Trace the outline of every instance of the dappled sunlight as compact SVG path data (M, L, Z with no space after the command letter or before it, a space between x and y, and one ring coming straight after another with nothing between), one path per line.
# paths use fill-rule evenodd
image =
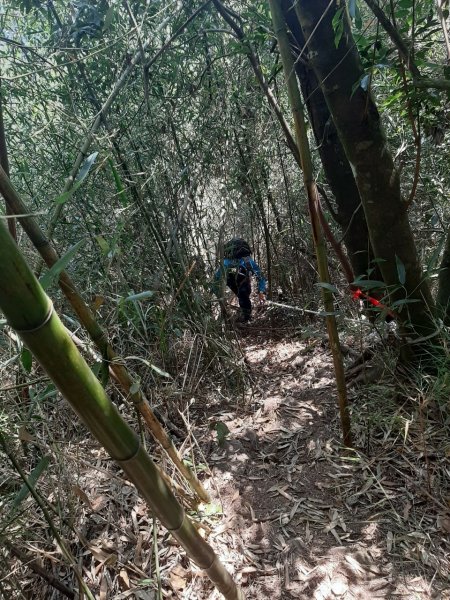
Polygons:
M389 499L394 497L383 485L378 486L371 472L382 469L383 462L371 461L358 454L342 451L331 359L325 346L318 341L261 339L256 323L252 334L245 333L245 358L253 378L254 392L247 407L214 409L209 418L224 423L230 432L220 445L211 431L209 462L222 504L223 520L214 539L226 561L234 565L238 579L244 586L248 598L258 599L269 596L274 599L296 598L312 600L387 598L397 594L406 598L431 599L432 580L419 574L414 562L402 562L394 533L397 513L389 508ZM446 560L441 555L441 569L445 569ZM417 596L409 596L409 590Z

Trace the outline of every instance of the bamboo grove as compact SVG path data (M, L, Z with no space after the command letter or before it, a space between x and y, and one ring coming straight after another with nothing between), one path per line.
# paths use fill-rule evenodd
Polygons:
M440 399L448 389L448 329L450 314L448 167L449 17L447 3L433 0L383 3L372 0L268 0L264 2L207 1L79 0L6 0L0 11L0 192L3 199L0 233L0 307L3 317L0 350L6 389L20 389L28 406L31 371L39 382L45 373L87 428L141 494L149 509L227 599L244 598L243 592L200 531L203 525L185 514L217 500L198 472L202 442L187 456L185 436L173 420L190 430L185 415L206 382L244 406L253 381L238 330L231 327L223 286L218 298L212 293L214 272L223 258L223 241L236 236L247 238L268 279L268 300L280 310L291 307L309 317L300 325L302 338L320 340L333 359L335 410L343 456L350 456L362 434L352 429L352 415L359 407L349 406L344 351L363 319L382 332L389 320L395 321L395 372L412 397L418 388L419 421L429 389L438 389ZM0 426L3 449L43 513L46 509L17 458L18 428L14 412L5 410ZM80 593L91 594L68 551L64 557L74 571ZM160 454L170 473L151 459L148 450ZM20 554L5 533L0 535L7 549ZM386 361L393 349L385 344Z

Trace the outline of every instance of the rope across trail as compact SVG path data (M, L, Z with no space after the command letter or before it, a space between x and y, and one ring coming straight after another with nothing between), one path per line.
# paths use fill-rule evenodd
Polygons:
M298 307L290 305L269 300L265 300L265 304L288 310L292 310L304 314L311 314L319 316L326 316L331 314L336 315L340 313L334 312L330 313L325 311L316 311L305 309Z

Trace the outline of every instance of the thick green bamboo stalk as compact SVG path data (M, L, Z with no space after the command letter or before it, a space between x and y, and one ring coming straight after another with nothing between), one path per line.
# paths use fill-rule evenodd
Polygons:
M334 305L332 293L326 286L330 284L328 265L325 242L320 222L319 213L318 191L313 175L312 163L302 102L300 92L296 78L296 73L280 0L269 0L273 24L280 51L294 123L302 170L304 183L307 193L312 232L316 253L320 281L326 285L321 287L325 310L328 314L326 318L327 328L333 360L337 387L341 422L344 444L350 447L352 443L346 391L345 375L337 325L334 313Z
M130 400L141 413L147 425L155 440L161 445L187 482L200 499L206 502L210 501L209 495L195 475L180 457L174 444L154 414L144 394L140 389L132 392L133 380L125 366L121 362L119 357L109 343L105 332L97 322L94 315L82 297L75 284L66 271L62 271L58 280L62 291L68 300L102 356L107 358L113 374ZM4 171L0 165L0 192L4 197L7 205L13 214L29 216L19 216L18 218L25 231L49 268L56 263L59 257L15 189Z
M189 557L201 568L205 570L209 577L227 600L243 600L243 595L210 546L200 535L186 515L156 466L141 445L139 439L122 417L77 349L53 308L51 301L42 288L3 224L0 224L0 306L10 325L19 335L66 399L88 428L136 486L152 511L185 549Z

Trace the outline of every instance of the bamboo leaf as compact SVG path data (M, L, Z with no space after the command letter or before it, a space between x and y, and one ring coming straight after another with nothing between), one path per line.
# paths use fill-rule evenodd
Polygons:
M115 183L119 198L121 203L124 207L128 205L128 201L127 199L126 192L121 179L111 159L108 159L108 163L111 169Z
M363 288L364 289L374 289L386 287L383 281L377 280L371 280L359 278L356 278L352 283L352 285Z
M75 181L71 188L56 198L55 198L54 202L57 204L62 204L66 202L77 190L81 185L88 174L97 157L98 152L94 152L87 158L79 172L78 176Z
M135 394L139 392L140 388L140 381L134 381L130 388L130 394L134 395Z
M27 373L31 373L32 363L32 355L30 351L26 348L24 347L22 350L20 357L21 363L24 369Z
M219 421L215 423L215 429L216 431L218 444L222 447L224 444L228 435L229 435L230 431L226 424L222 422Z
M401 299L396 301L395 301L391 304L391 308L394 308L402 306L408 304L417 303L422 301L418 299Z
M132 359L137 360L143 363L148 367L153 370L160 375L167 378L172 379L172 376L155 365L151 363L145 359L141 357L135 356L129 356L124 359L126 360L130 360Z
M99 246L103 254L106 255L109 253L110 248L108 243L102 235L97 235L95 238L97 243Z
M357 10L356 4L356 0L349 0L348 5L348 11L351 18L354 19L356 15L356 8Z
M168 378L171 378L171 375L158 367L156 365L150 364L150 368L152 369L161 376Z
M67 265L69 264L73 257L85 242L85 240L81 240L74 245L40 278L40 283L44 290L47 290L52 284L59 276L62 271L66 269Z
M344 13L344 7L340 7L336 12L332 20L332 24L335 34L334 39L335 47L338 48L343 33L344 27L344 19L343 21Z
M406 280L406 270L405 266L399 257L396 255L395 257L397 270L398 278L401 285L404 285Z
M105 30L109 29L114 19L115 13L114 7L110 6L107 11L105 16L103 28Z
M338 289L332 284L325 282L320 282L315 284L317 285L317 286L328 290L334 293L338 293Z
M87 158L79 172L79 173L76 179L76 183L82 183L87 176L98 155L98 152L94 152Z
M135 301L144 299L152 297L154 294L154 292L149 290L150 291L144 291L140 293L134 294L131 295L124 299L126 301Z
M50 460L50 456L43 456L35 468L27 479L29 486L34 488L39 478L44 472L47 468L49 464ZM20 505L28 496L30 492L29 488L25 483L19 491L12 504L11 511L16 510Z

